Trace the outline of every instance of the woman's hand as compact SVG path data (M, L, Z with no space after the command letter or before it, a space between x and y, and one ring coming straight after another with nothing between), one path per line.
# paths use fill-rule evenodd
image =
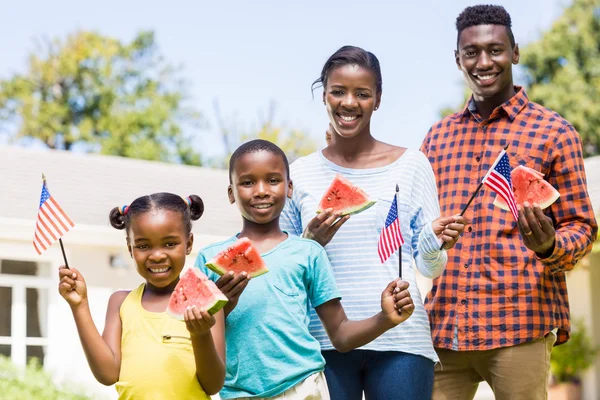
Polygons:
M350 215L341 216L340 210L334 213L330 207L312 219L308 224L303 233L302 237L316 241L323 247L328 244L340 228L350 217Z
M458 215L437 218L432 223L434 234L444 243L443 249L452 249L468 224L468 220L463 216Z

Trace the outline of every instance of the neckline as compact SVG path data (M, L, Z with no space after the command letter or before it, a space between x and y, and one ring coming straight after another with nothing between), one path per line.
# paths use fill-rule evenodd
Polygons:
M343 167L333 162L323 155L322 150L318 151L317 155L322 162L327 166L335 171L353 175L366 175L379 173L387 170L396 166L404 160L408 156L406 155L412 154L412 150L407 148L402 155L392 162L386 165L380 167L366 168L353 168Z

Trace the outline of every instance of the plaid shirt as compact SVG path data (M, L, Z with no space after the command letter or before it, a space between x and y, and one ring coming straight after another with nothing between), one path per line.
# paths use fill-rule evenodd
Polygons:
M517 94L493 111L488 120L481 120L471 100L462 111L446 117L429 130L421 149L428 157L436 174L442 216L460 213L503 147L509 143L508 152L512 168L522 164L542 172L546 180L560 192L561 197L544 212L553 219L556 231L555 248L549 258L541 259L532 251L526 248L512 214L493 205L494 193L484 185L465 214L471 224L453 249L449 251L448 263L443 275L436 279L426 301L431 323L433 340L436 347L459 350L485 350L515 345L541 337L558 327L557 345L568 340L570 327L568 298L565 273L590 251L597 234L597 226L588 195L580 139L576 129L556 113L530 101L522 88L516 86Z

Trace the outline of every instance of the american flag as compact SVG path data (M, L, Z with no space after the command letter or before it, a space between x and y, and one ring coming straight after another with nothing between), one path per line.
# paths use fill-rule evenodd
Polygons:
M39 255L48 248L75 225L50 194L44 177L35 231L34 235L33 246Z
M508 156L505 150L502 151L492 166L483 179L483 183L494 191L497 195L501 197L508 206L515 219L518 220L518 212L511 181L511 168Z
M384 263L395 251L401 247L404 242L401 232L400 221L398 215L397 192L393 200L385 222L385 227L383 228L378 241L378 252L381 262Z

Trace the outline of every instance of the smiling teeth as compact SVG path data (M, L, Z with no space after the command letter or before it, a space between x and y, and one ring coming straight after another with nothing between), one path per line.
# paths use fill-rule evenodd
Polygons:
M344 121L349 122L350 122L356 119L358 117L356 116L346 116L340 115L340 116Z
M495 75L481 75L477 77L481 80L487 80L491 79L495 77Z
M154 269L150 268L150 271L153 273L161 273L165 272L169 270L169 267L164 267L166 268Z
M269 205L257 205L253 206L254 208L261 209L265 209L271 207L270 203Z

